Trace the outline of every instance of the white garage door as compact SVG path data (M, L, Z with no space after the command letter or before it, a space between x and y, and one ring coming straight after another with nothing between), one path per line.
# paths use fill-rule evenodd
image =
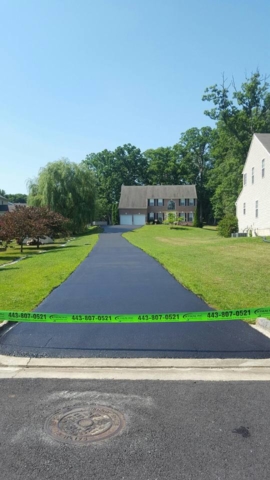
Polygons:
M136 225L144 225L145 223L145 215L139 214L141 215L133 215L133 224Z
M120 225L132 225L132 215L120 215Z

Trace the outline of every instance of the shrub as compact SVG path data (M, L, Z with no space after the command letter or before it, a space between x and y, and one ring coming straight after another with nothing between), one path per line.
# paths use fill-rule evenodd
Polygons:
M220 221L217 228L218 234L224 237L230 237L232 233L234 233L238 231L238 223L237 219L234 215L228 214Z

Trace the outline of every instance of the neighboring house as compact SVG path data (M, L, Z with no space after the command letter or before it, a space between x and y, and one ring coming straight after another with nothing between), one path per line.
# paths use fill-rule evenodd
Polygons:
M193 220L197 202L197 195L195 185L175 185L173 186L161 185L155 186L122 186L119 207L120 225L143 225L147 222L151 222L158 221L163 222L169 212L175 212L178 217L183 217L184 222L191 225Z
M0 195L0 215L2 215L9 211L8 207L8 203L9 203L7 199L4 197Z
M252 235L266 236L270 235L270 134L254 134L252 140L245 164L242 172L243 176L243 188L236 202L236 213L238 220L238 228L240 233L252 231Z
M10 212L14 211L18 205L18 207L22 206L24 207L28 206L24 203L13 203L4 197L0 195L0 215L1 215L9 211Z
M16 203L8 202L8 209L10 212L15 211L16 207L27 207L27 204L25 203Z

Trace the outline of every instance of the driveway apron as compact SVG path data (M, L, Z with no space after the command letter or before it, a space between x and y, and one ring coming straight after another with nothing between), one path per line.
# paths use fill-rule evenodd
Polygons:
M115 357L202 358L270 358L270 340L259 333L243 322L237 321L228 322L181 324L114 324L110 325L40 324L19 324L4 333L0 338L0 354L58 357ZM110 314L159 313L193 311L205 311L211 309L208 305L177 282L159 263L123 238L121 234L129 229L122 227L107 227L94 248L88 256L66 281L51 293L36 310L40 312L86 314Z

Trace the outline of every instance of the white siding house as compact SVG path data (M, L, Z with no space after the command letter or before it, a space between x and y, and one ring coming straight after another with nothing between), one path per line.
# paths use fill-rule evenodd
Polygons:
M252 231L252 235L266 236L270 236L270 134L254 134L252 140L245 164L242 172L243 176L243 188L236 202L236 213L238 220L239 233Z

